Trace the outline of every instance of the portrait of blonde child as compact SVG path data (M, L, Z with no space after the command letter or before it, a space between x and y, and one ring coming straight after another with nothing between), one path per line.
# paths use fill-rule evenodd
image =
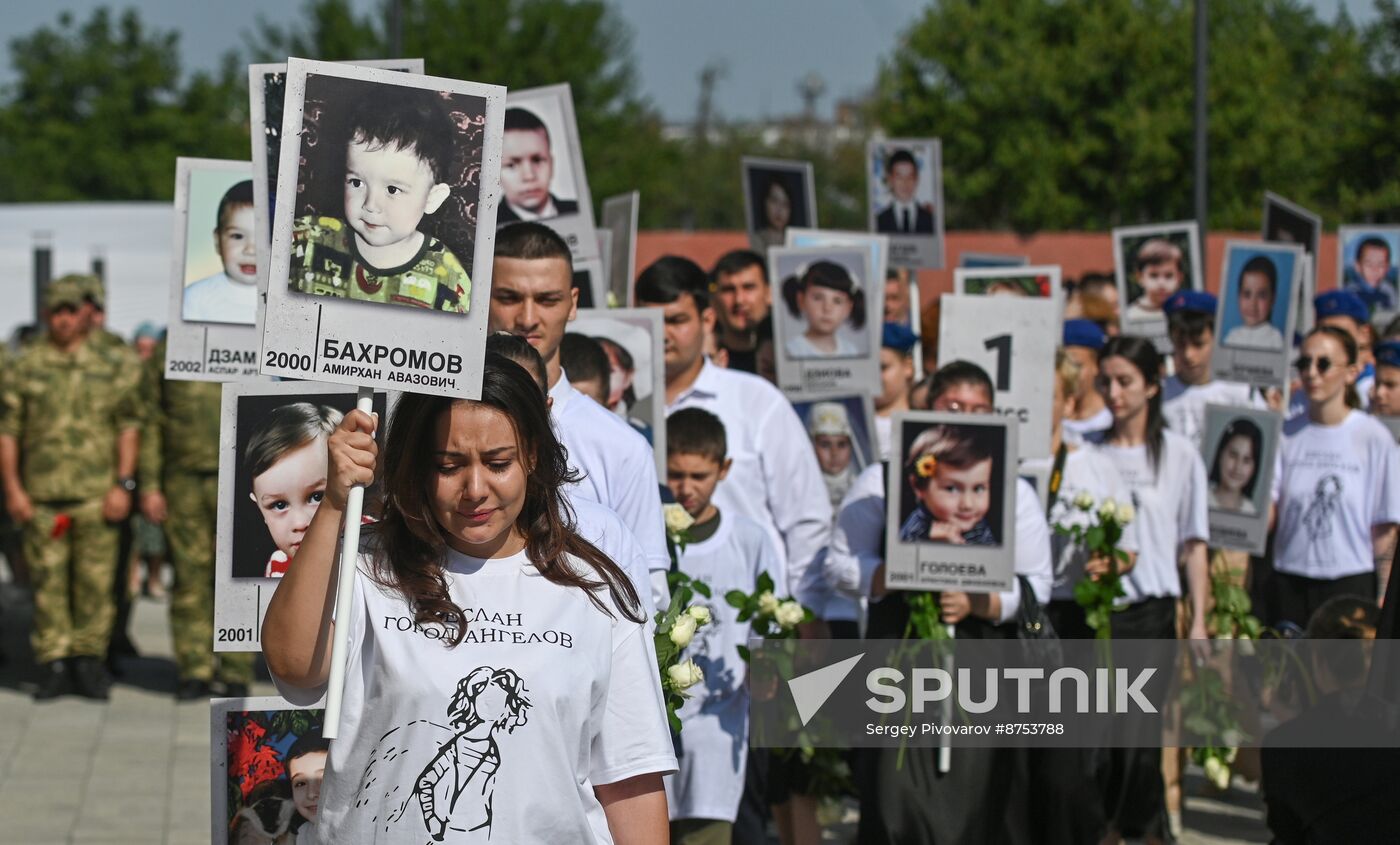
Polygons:
M230 187L222 196L216 211L213 235L216 250L222 265L221 271L187 286L182 297L182 318L186 321L227 323L252 325L256 323L257 292L257 261L254 238L253 182L245 179Z
M1237 289L1237 301L1241 324L1232 329L1224 339L1224 345L1232 347L1273 350L1283 348L1283 336L1281 331L1270 322L1277 294L1277 269L1273 261L1266 256L1258 255L1246 262L1240 273Z
M806 328L800 333L793 332L786 342L787 355L794 359L829 357L854 357L863 353L853 341L840 334L841 326L847 326L852 332L864 328L866 318L865 295L851 275L842 265L828 261L816 261L800 274L787 278L783 284L783 297L790 314L801 319Z
M263 577L278 578L283 576L301 544L304 535L322 500L327 478L327 439L341 422L343 413L332 407L304 402L297 402L275 408L252 433L244 452L244 465L251 480L250 498L257 507L276 548L264 568Z
M917 505L900 528L900 540L907 542L935 542L959 545L998 545L999 539L987 519L992 504L996 451L986 430L966 426L938 425L921 432L910 446L904 471Z
M420 89L401 89L390 99L362 99L351 114L344 158L343 217L308 215L295 219L289 287L306 294L400 305L465 314L470 304L470 279L461 262L442 241L419 230L424 217L438 211L452 194L451 175L456 128L437 95Z
M1182 249L1169 241L1161 238L1152 238L1143 243L1138 249L1133 259L1133 280L1141 290L1141 294L1127 308L1126 321L1143 321L1162 317L1162 308L1166 301L1180 289L1185 279L1185 257Z

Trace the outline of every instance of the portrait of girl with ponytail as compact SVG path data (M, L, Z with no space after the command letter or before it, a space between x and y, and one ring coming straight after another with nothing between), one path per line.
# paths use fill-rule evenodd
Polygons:
M866 297L858 282L845 267L833 261L818 260L783 282L782 292L789 314L799 320L785 345L788 357L795 359L860 357L868 352L868 338L864 330L866 318Z

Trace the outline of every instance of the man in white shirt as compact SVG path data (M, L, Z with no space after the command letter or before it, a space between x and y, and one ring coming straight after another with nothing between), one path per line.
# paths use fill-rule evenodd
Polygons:
M1210 404L1230 406L1264 408L1265 404L1259 393L1246 384L1212 379L1211 363L1214 344L1214 321L1218 299L1207 291L1183 290L1170 297L1162 308L1168 320L1175 374L1162 381L1162 412L1169 428L1187 439L1199 450L1204 430L1206 406Z
M700 407L718 416L724 425L734 466L717 490L714 501L721 509L743 514L763 525L780 551L789 592L822 619L829 590L821 577L819 559L827 544L833 515L818 464L798 415L780 391L760 377L717 367L703 355L704 340L716 321L705 272L690 260L667 255L648 267L636 281L635 301L639 307L662 307L665 330L665 358L667 414L686 407Z
M560 364L559 350L567 325L577 314L577 290L572 287L572 260L568 246L560 236L543 224L524 222L501 228L496 237L489 324L491 331L504 331L523 338L538 351L545 363L555 427L573 468L581 471L584 479L570 489L571 496L591 499L610 508L632 530L645 551L653 577L653 594L662 596L670 563L666 545L659 484L651 447L642 436L624 420L573 388Z

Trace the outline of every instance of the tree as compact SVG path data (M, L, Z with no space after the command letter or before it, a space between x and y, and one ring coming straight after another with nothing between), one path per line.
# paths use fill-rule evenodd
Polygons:
M146 30L134 10L115 18L101 8L79 25L70 14L60 14L56 27L43 27L10 43L17 81L4 92L0 115L0 201L126 200L168 198L172 195L176 156L248 157L246 102L238 66L229 56L216 74L196 73L182 84L175 33Z
M1087 228L1187 217L1192 214L1192 4L1187 0L1068 0L1052 4L1031 0L946 0L932 6L904 35L880 75L879 115L890 134L933 134L942 136L951 227L1036 229ZM1343 20L1330 28L1294 0L1237 0L1211 4L1209 98L1211 226L1257 228L1264 190L1272 189L1318 208L1330 217L1344 211L1335 185L1342 156L1335 134L1342 125L1364 130L1358 93L1367 74L1367 56L1357 32Z

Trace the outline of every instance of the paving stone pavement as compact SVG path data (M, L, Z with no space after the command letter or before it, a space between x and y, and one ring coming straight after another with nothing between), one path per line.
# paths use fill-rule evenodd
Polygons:
M201 702L177 704L172 696L176 680L164 601L137 599L130 631L143 657L122 662L123 674L105 705L70 696L37 705L31 698L34 674L27 643L29 612L26 595L11 585L0 583L0 651L6 658L0 665L0 845L53 845L71 843L114 845L199 845L210 841L210 771L208 706ZM1190 772L1185 786L1186 808L1182 845L1227 845L1268 842L1258 793L1236 788L1221 798L1206 798L1200 773ZM827 829L822 842L853 842L857 817L853 802L848 802L842 822ZM254 686L253 695L274 695L271 683L261 682Z
M68 696L44 704L31 701L34 673L26 640L29 612L25 595L10 585L0 584L0 649L6 658L0 669L0 844L90 843L108 845L199 845L210 841L209 709L205 702L176 703L173 695L176 679L164 600L138 599L133 611L131 633L143 656L122 662L123 673L106 704ZM254 695L274 694L270 682L255 685Z

